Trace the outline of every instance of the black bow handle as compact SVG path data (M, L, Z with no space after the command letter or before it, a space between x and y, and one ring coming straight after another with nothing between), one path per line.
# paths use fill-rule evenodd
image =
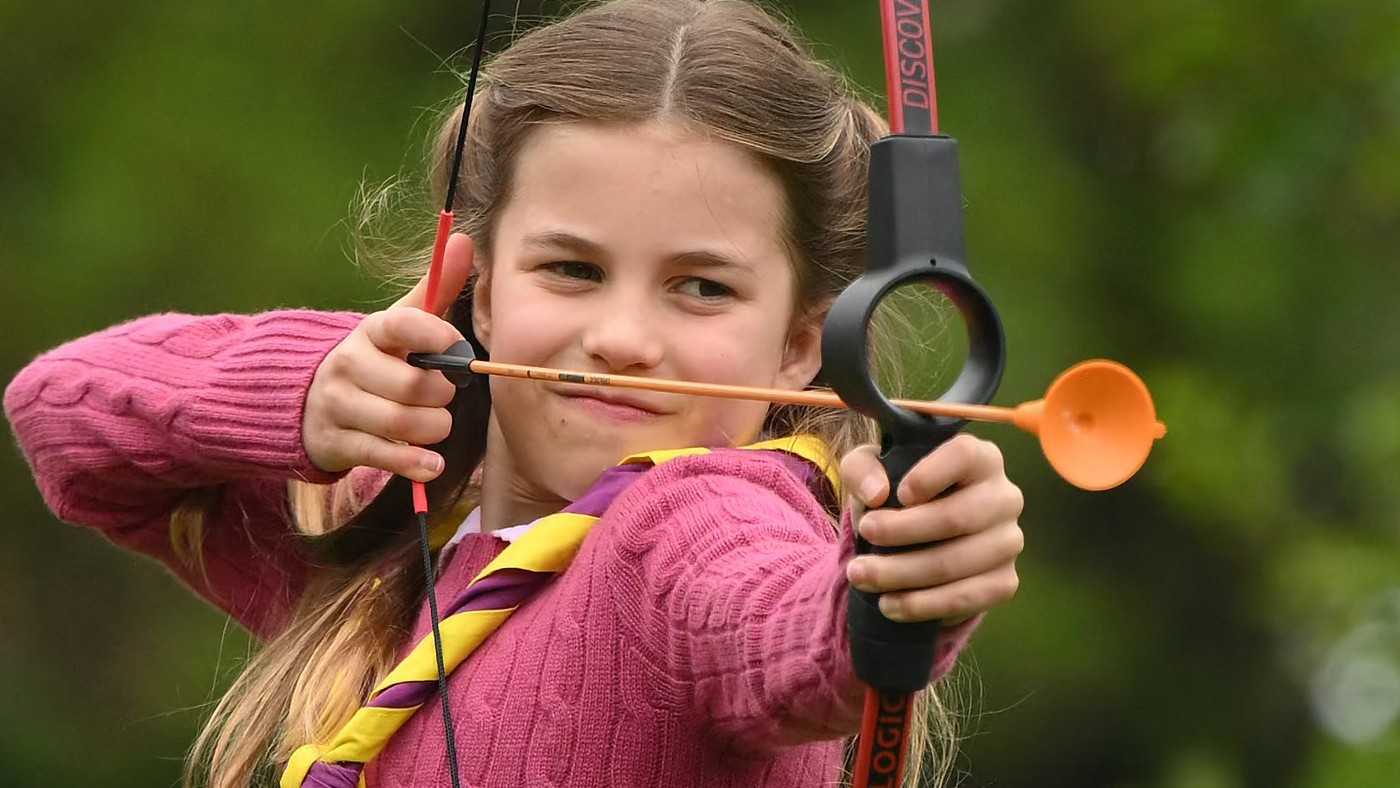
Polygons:
M823 375L834 391L848 404L878 421L881 433L880 460L889 478L890 494L885 507L899 507L895 493L903 477L917 461L959 431L966 420L917 414L894 406L870 374L866 337L872 315L883 297L903 284L925 284L938 288L955 304L967 327L968 353L958 377L940 401L983 405L994 396L1004 371L1005 343L1001 321L988 295L969 277L965 263L956 142L947 136L890 136L877 141L871 148L866 272L838 296L825 320L822 337ZM847 627L853 664L860 679L881 691L915 692L926 684L932 667L939 622L896 623L883 616L878 607L878 594L849 590ZM856 554L896 552L905 548L881 548L857 537Z

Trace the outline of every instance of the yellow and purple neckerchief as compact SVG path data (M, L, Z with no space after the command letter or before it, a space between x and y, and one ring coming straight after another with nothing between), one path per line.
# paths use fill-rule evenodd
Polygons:
M678 456L709 453L705 447L638 453L605 472L583 496L562 511L539 520L491 562L444 608L440 624L444 664L448 675L465 660L519 605L568 565L588 531L609 505L648 469ZM303 744L292 755L280 781L281 788L355 788L363 785L363 766L380 752L394 733L438 690L438 674L432 633L421 638L405 658L377 685L367 701L326 745ZM782 451L810 462L825 475L834 491L839 489L836 469L825 444L814 436L804 435L759 442L742 449Z

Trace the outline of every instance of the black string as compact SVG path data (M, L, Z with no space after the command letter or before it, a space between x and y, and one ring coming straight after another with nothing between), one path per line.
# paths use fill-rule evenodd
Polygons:
M469 77L463 112L458 131L450 173L449 185L445 196L444 211L452 212L454 196L456 192L461 163L476 84L485 46L485 35L488 25L491 4L490 0L485 0L479 25L472 66Z
M443 717L444 734L452 786L460 788L460 781L452 718L449 705L446 674L435 589L435 578L426 512L418 512L419 531L431 625L436 655L438 674L437 681ZM491 5L490 0L485 0L479 25L462 117L459 127L451 168L449 185L446 193L444 211L451 214L458 180L472 103L485 46L485 40Z
M434 573L429 538L427 512L419 512L418 519L419 529L427 588L427 595L434 640L438 672L438 689L442 708L446 748L453 788L460 788L459 773L454 737L454 728L449 707L445 666L439 623L439 615L436 601Z

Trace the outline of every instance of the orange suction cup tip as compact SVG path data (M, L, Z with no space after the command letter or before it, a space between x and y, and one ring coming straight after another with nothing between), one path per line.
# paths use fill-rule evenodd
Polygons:
M1156 420L1154 407L1146 385L1128 368L1111 361L1094 360L1080 363L1065 371L1054 381L1043 400L1027 403L1015 409L1015 423L1024 429L1038 433L1043 450L1052 467L1071 484L1086 490L1103 490L1117 486L1133 476L1146 460L1154 440L1165 436L1165 425Z

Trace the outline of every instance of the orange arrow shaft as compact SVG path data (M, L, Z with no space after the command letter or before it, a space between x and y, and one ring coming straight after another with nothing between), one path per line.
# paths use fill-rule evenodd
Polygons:
M849 408L835 393L827 391L798 391L723 384L668 380L642 377L579 372L479 360L473 360L470 364L473 372L524 379L635 389L672 393L832 408ZM981 421L1013 423L1013 409L997 406L961 404L905 399L892 399L896 406L924 414Z

